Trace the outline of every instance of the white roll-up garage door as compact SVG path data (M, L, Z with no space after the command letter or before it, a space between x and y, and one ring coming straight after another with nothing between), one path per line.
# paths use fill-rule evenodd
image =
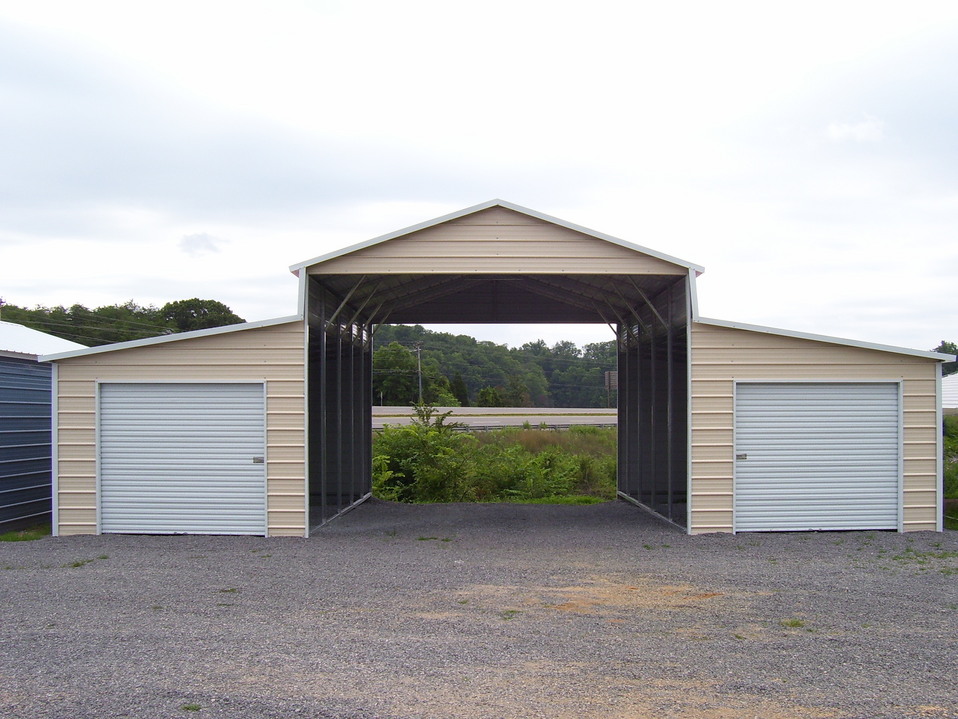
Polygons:
M735 531L768 531L894 529L899 528L900 444L899 386L894 383L742 383L736 384L735 411Z
M100 385L98 429L100 489L100 527L102 532L151 533L266 534L265 465L265 401L263 384L203 383L105 383Z

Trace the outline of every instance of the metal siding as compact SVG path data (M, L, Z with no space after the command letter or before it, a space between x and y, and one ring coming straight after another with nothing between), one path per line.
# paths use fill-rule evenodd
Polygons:
M263 384L101 383L99 424L100 527L103 532L153 533L266 534L265 398ZM254 464L253 457L263 457L263 462Z
M51 367L30 359L0 358L0 532L48 519L51 503Z
M899 525L900 432L899 389L898 383L797 383L740 383L736 385L735 408L735 466L734 505L736 531L842 530L851 529L897 529Z
M540 273L567 272L573 267L577 273L687 275L689 268L573 229L511 211L486 210L454 221L432 226L377 243L308 267L309 274L496 272Z

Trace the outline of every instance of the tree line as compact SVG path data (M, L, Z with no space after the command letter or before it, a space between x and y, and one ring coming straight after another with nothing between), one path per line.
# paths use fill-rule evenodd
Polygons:
M224 304L214 300L193 298L165 303L162 307L140 305L132 300L125 303L90 309L82 305L26 308L0 302L0 319L29 327L36 330L90 347L181 332L245 322Z
M419 325L381 325L376 328L373 376L374 401L386 405L411 405L420 401L437 406L615 407L616 394L606 388L606 372L616 370L615 341L586 344L581 349L570 341L560 341L549 347L542 339L528 342L517 349L468 336L431 331ZM28 308L4 303L0 297L0 318L88 346L94 346L245 322L226 305L215 300L194 298L169 302L161 307L140 305L133 301L90 309L82 305ZM957 343L943 340L933 351L958 355ZM943 363L943 375L958 373L958 362Z
M373 383L374 402L387 405L410 405L420 401L420 381L422 388L422 402L436 406L591 407L615 406L615 392L606 389L606 372L616 369L615 341L586 344L582 349L568 341L560 341L550 347L541 339L525 343L517 349L464 335L430 331L419 325L384 325L377 328L374 336Z

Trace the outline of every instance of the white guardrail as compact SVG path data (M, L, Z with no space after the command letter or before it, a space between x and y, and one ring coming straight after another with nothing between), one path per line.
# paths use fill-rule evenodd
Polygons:
M436 407L436 413L452 412L448 420L465 424L464 429L487 430L527 426L548 429L567 429L573 426L617 427L617 415L615 409L580 408L495 408L473 407ZM380 428L387 424L394 425L408 425L416 415L411 407L375 406L372 409L372 425L374 429Z

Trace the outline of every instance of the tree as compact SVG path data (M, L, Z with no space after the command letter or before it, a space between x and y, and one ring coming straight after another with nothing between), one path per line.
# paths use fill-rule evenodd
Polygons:
M482 407L503 407L503 400L498 390L494 387L484 387L479 390L477 398L477 406Z
M167 303L160 311L164 320L170 323L179 331L188 331L241 323L246 321L234 314L228 306L215 300L204 300L196 298Z
M452 394L457 400L462 407L469 407L469 394L468 389L460 372L456 372L453 380L450 385L450 390Z
M958 346L956 343L943 340L933 351L954 355L958 355ZM958 361L951 362L947 362L942 365L942 375L949 375L958 372Z
M393 406L411 405L418 401L418 382L416 358L411 351L397 342L390 342L389 344L376 350L373 357L373 395L382 405Z

